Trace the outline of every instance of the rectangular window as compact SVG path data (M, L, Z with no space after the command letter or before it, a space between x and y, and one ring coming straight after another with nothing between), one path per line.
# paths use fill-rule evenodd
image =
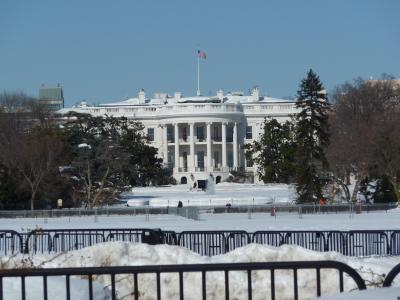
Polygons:
M252 139L252 126L246 126L246 139Z
M253 167L253 162L249 159L246 158L246 167Z
M168 142L174 142L174 128L172 127L167 127L167 138Z
M203 141L204 139L204 127L200 126L201 127L196 127L197 138L199 141Z
M173 152L169 152L168 155L168 166L169 168L173 168L175 164L175 157Z
M219 128L216 126L214 126L213 129L213 137L215 141L221 141L221 136L219 132Z
M197 167L200 168L204 168L204 151L198 151L197 154Z
M228 151L227 156L227 161L228 167L233 167L233 153L232 151Z
M149 140L150 141L154 141L154 128L147 128L147 136Z
M185 143L187 140L187 127L182 127L181 130L182 139Z
M220 152L216 151L214 153L214 167L217 168L219 167L219 153Z
M183 167L186 171L187 167L187 152L183 152Z
M227 127L227 134L226 132L227 136L227 142L233 142L233 127Z

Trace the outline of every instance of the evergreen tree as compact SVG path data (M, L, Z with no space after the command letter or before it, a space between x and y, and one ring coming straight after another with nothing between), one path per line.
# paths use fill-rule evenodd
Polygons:
M298 203L314 202L322 197L322 184L319 179L319 174L323 169L327 167L327 161L325 156L324 149L329 144L328 123L328 116L329 106L324 88L318 76L310 69L306 78L301 81L296 107L301 110L296 116L296 190L298 195L297 200Z
M124 118L117 118L109 116L97 117L85 114L71 113L74 119L64 125L68 141L71 148L72 156L70 167L65 173L70 173L72 180L77 204L81 202L90 207L94 207L112 202L120 193L128 190L133 186L155 184L161 184L170 178L164 171L161 159L157 158L157 149L148 144L148 140L143 134L143 125L138 122Z
M265 183L271 182L276 183L285 182L289 182L294 170L294 164L293 157L294 152L292 124L288 121L282 124L281 124L275 119L265 119L263 126L263 132L260 137L260 139L255 141L251 144L246 145L245 148L247 149L246 156L249 160L256 163L258 168L257 171L259 178Z

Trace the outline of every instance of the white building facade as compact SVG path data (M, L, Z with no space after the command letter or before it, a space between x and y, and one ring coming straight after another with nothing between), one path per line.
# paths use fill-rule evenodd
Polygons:
M156 93L152 98L146 98L144 90L140 91L137 98L133 98L120 102L105 104L98 106L89 106L84 102L77 106L70 109L65 109L59 112L75 111L82 113L88 113L95 116L108 115L116 117L122 116L139 121L144 125L144 134L148 136L151 145L158 149L158 154L163 160L165 165L173 169L173 177L180 183L184 183L213 178L216 183L226 180L233 169L253 173L257 183L256 166L252 166L246 159L243 147L246 143L251 143L260 135L265 117L275 118L280 122L284 122L297 112L294 100L279 99L261 96L258 89L254 88L249 96L239 92L234 92L224 95L223 91L218 91L216 96L204 97L206 96L184 97L178 91L172 97L165 93Z

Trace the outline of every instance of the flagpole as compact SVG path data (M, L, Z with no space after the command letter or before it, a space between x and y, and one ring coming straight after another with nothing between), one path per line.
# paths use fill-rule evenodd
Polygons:
M198 53L197 58L197 96L200 96L200 58Z

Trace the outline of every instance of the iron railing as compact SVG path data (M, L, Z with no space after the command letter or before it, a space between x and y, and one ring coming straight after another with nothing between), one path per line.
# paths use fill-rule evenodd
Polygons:
M137 243L162 244L177 245L187 248L199 254L209 256L224 254L235 249L251 243L255 243L272 246L295 245L315 251L334 251L349 256L366 256L375 255L386 256L391 255L400 256L400 230L374 230L332 231L258 231L251 233L240 230L208 231L185 231L178 233L174 231L163 231L159 229L133 228L111 228L103 229L40 229L25 233L21 233L11 230L0 230L0 255L12 255L18 253L52 253L76 250L93 245L110 241L123 241Z
M388 287L392 286L393 283L397 276L400 272L400 263L393 268L391 270L386 276L383 283L383 287Z
M174 232L149 229L117 229L48 229L32 230L27 236L24 245L24 253L40 253L63 252L80 249L100 243L112 241L123 241L137 243L160 244L176 244L176 238Z
M214 205L207 204L194 206L190 204L190 208L201 209L206 209L214 213L226 213L227 209L226 204L230 204L229 213L248 213L249 211L253 213L259 212L269 213L273 210L277 213L317 214L334 213L340 213L347 212L351 214L361 212L368 213L374 211L387 211L397 207L397 203L367 204L331 204L327 205L307 204L279 203L274 201L273 197L265 197L265 204L247 204L252 202L251 198L246 201L241 201L233 199L228 199L224 202ZM67 217L90 216L129 215L162 214L167 214L171 208L176 208L176 206L171 206L167 200L166 206L153 206L147 205L131 207L115 207L83 208L71 208L43 210L0 210L0 218L46 218ZM189 195L187 199L180 201L187 203L191 196ZM218 171L218 168L213 169Z
M202 264L174 265L159 265L112 267L59 268L43 269L0 269L0 300L4 299L3 291L5 286L4 278L20 278L22 299L25 300L28 293L25 282L32 277L42 277L42 283L43 299L48 300L48 291L52 288L48 283L49 278L56 276L65 276L65 283L66 299L71 300L71 279L75 276L88 279L88 299L93 300L93 279L100 280L99 276L104 275L109 278L101 280L109 287L112 299L116 299L122 282L119 275L125 275L124 278L133 284L132 289L129 294L134 300L139 299L143 288L139 284L139 275L148 274L155 274L156 282L152 291L153 295L146 294L155 299L161 300L165 288L174 289L166 292L175 292L175 285L167 286L161 282L161 275L177 273L178 278L170 278L178 281L179 300L185 299L184 291L186 275L195 273L199 274L199 287L201 287L201 299L207 299L207 276L212 272L219 272L223 289L224 299L230 299L230 275L234 272L241 272L247 279L234 282L236 288L240 283L248 298L252 300L254 292L258 292L253 288L253 278L253 272L261 270L269 271L269 284L270 296L272 300L277 299L277 291L276 284L282 274L276 271L291 270L293 287L293 299L297 300L305 287L309 288L310 284L304 285L299 285L299 270L315 270L315 296L321 296L323 285L321 281L321 271L329 269L337 270L339 292L345 292L344 274L351 278L358 290L366 289L365 282L357 272L346 264L335 261L294 261L292 262L268 262L246 263ZM329 279L330 287L335 282L331 275ZM37 285L34 289L41 289ZM267 279L263 284L268 284ZM217 280L214 275L213 281Z
M23 235L22 235L15 231L11 230L1 230L0 233L0 253L1 253L5 255L12 255L18 253L22 253L24 248L24 242Z

